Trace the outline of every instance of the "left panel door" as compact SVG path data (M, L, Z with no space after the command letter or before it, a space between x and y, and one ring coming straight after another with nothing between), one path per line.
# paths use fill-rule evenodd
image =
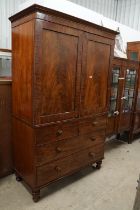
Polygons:
M78 117L79 89L79 79L78 75L80 71L80 52L82 48L80 42L80 32L74 29L64 26L58 25L54 23L43 22L41 23L37 22L38 26L41 32L39 36L37 36L36 49L36 55L35 78L34 82L35 88L35 123L40 123L40 124L54 121L70 119Z

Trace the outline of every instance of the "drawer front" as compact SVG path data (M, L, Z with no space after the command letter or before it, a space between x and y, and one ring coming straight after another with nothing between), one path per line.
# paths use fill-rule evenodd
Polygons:
M100 132L102 133L98 134L95 133L72 138L70 139L59 141L45 145L46 146L37 146L36 149L36 163L37 165L41 165L51 161L54 160L56 160L70 155L78 151L86 149L86 148L96 146L96 147L98 151L98 146L103 145L104 145L105 137L104 133Z
M60 160L51 162L51 163L38 167L37 168L37 185L40 186L44 185L50 182L58 179L66 175L72 174L74 172L87 165L93 164L94 163L99 160L103 159L104 151L104 146L102 145L101 144L100 149L96 150L96 147L93 147L83 151L73 154L72 155Z
M77 121L75 122L60 123L56 124L50 125L40 128L36 128L35 130L36 140L36 145L45 144L51 141L51 142L73 137L78 136L79 131L78 130L78 123Z
M93 118L82 119L80 123L79 124L79 134L85 134L90 133L95 131L104 130L105 133L107 118L106 116L98 116Z

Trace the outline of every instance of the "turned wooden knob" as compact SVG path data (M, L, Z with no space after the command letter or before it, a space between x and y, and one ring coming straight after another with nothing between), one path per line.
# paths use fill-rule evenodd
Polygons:
M93 158L95 158L95 153L91 152L89 152L89 156Z
M99 122L96 121L92 122L92 125L97 125L98 123Z
M60 147L56 147L56 151L58 152L62 152L62 149Z
M62 130L58 130L56 134L58 135L62 135L63 133L63 131Z
M58 166L56 166L55 169L58 173L59 172L61 171L61 168Z
M90 137L91 141L95 141L97 139L94 137Z

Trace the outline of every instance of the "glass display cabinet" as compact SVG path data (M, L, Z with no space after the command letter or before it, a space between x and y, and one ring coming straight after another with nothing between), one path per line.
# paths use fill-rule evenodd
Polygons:
M127 138L130 143L131 125L133 117L135 104L137 90L136 92L137 85L138 71L139 66L138 62L127 60L129 59L115 58L114 57L112 70L111 74L110 91L110 103L108 117L107 135L110 136L116 134L118 134L119 137L122 133L126 132L129 134Z

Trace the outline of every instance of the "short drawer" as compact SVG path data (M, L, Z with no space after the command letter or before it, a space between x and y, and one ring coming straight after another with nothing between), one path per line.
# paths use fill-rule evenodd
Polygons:
M36 139L36 143L37 145L41 144L45 144L49 142L50 141L58 141L64 139L73 137L78 136L79 131L78 130L78 122L76 121L72 122L69 122L54 124L49 125L44 127L36 128L35 131Z
M38 167L37 168L37 185L39 186L47 184L52 181L56 180L64 176L64 175L68 175L71 174L85 166L88 165L92 164L99 160L103 159L104 153L104 148L102 145L98 151L97 151L95 146L86 150L76 153L72 154L72 155L60 160L51 162L51 163Z
M104 133L100 132L102 133L98 134L95 133L72 138L47 144L48 145L37 146L36 149L36 163L37 165L41 165L51 161L54 160L56 160L70 155L78 151L86 149L86 148L95 146L97 151L98 151L98 147L100 150L100 146L103 145L104 145L105 137Z
M85 134L90 133L95 131L104 130L105 133L106 125L107 117L105 116L97 116L97 117L82 119L80 123L79 124L79 134Z

